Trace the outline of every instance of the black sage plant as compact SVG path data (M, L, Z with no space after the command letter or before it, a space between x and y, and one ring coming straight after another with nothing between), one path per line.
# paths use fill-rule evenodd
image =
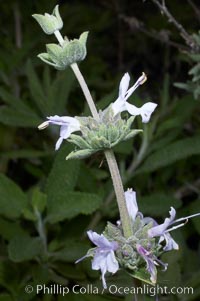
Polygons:
M98 112L90 92L83 76L81 73L77 63L85 59L87 52L86 45L88 32L85 32L80 35L79 39L69 40L65 35L64 39L60 32L63 26L63 22L59 13L58 6L56 6L52 14L44 14L46 15L34 14L33 16L46 34L54 34L59 43L46 44L46 52L38 55L41 60L58 70L64 70L69 67L72 69L79 83L90 109L92 116L49 116L38 128L41 130L49 126L54 125L60 126L60 135L56 143L55 149L58 150L65 139L75 146L74 151L67 155L66 159L84 159L95 153L100 151L104 152L112 179L119 211L119 220L114 224L108 221L106 227L102 234L98 234L91 230L87 231L87 235L95 247L88 250L87 254L81 258L77 259L76 263L88 257L92 257L92 270L100 270L103 287L107 287L105 276L107 272L114 273L121 269L127 272L131 276L147 283L155 285L157 281L157 269L167 270L168 264L161 261L160 257L163 253L179 249L178 245L171 235L172 231L185 225L189 218L200 215L199 213L176 219L176 210L171 206L169 213L169 217L166 217L162 224L158 224L152 217L146 217L139 211L136 196L136 192L131 189L124 190L118 167L113 150L114 146L121 142L132 138L143 130L135 129L133 123L136 116L141 119L143 123L149 122L152 114L158 105L150 101L139 107L137 107L127 101L135 90L147 80L145 73L143 73L134 84L130 87L130 75L126 72L120 81L118 97L103 110ZM128 118L124 117L123 111L128 111Z

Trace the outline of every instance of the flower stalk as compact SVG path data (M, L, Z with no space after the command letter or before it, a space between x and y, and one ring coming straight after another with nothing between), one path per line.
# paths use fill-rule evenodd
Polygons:
M132 234L132 230L131 223L126 205L123 186L116 159L114 154L113 151L108 149L103 153L105 154L108 165L111 175L118 205L119 210L120 214L120 219L121 221L124 234L125 237L128 238L133 235ZM99 120L99 115L90 92L83 76L80 71L79 67L76 63L72 63L71 67L80 85L87 102L93 117L97 120ZM63 37L62 36L58 30L54 32L54 33L57 39L61 46L63 45L64 41ZM67 39L66 37L65 40Z

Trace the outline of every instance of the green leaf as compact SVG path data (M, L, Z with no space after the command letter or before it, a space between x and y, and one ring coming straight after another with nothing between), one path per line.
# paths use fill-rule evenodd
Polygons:
M56 252L54 252L53 260L60 261L70 262L74 263L76 260L80 258L86 254L89 248L89 244L84 242L78 241L73 240L75 239L67 239L69 240L65 240L64 242L66 246L62 249Z
M96 152L95 150L91 149L85 149L81 150L73 151L67 155L66 160L79 159L83 159L87 158Z
M71 148L69 145L65 145L58 151L51 171L47 180L46 190L48 197L48 202L54 202L54 198L56 198L56 200L59 194L63 195L66 191L72 191L74 188L76 184L78 178L79 170L79 161L75 160L71 161L66 161L66 156Z
M26 72L28 77L29 87L31 95L35 102L38 108L42 114L43 116L47 116L48 108L48 100L45 94L40 80L34 69L32 62L29 60L26 65Z
M45 89L45 92L47 96L49 106L49 110L48 114L51 115L55 115L55 114L59 115L63 115L63 113L65 110L69 97L71 91L74 85L74 82L75 78L71 70L69 69L62 73L63 72L58 72L56 77L51 83L50 87Z
M20 149L22 150L18 150L2 152L0 153L3 158L13 159L26 158L26 159L42 157L50 155L52 155L52 152L48 151L43 151L28 149Z
M167 216L171 206L172 206L176 209L180 208L182 204L181 200L177 199L176 199L171 195L169 195L163 192L158 192L147 196L144 196L138 197L139 201L140 207L139 209L142 213L151 215L152 216L158 216L162 215Z
M11 295L7 294L0 294L0 301L13 301L13 297L12 299Z
M72 279L76 281L80 281L85 279L86 277L85 273L82 272L84 271L81 271L78 265L70 264L64 263L63 262L61 263L58 262L54 264L55 268L55 272L56 270L60 276L61 275L65 277L65 279ZM79 299L80 301L80 296Z
M32 193L32 198L31 203L34 209L40 212L41 213L43 212L46 206L47 200L47 195L43 193L37 188L35 188Z
M22 236L17 236L13 238L10 242L8 246L8 252L10 260L16 262L20 262L27 261L33 259L37 256L41 255L43 248L42 242L40 238L36 237L37 238L33 238L27 235L20 235Z
M150 280L150 275L146 270L145 268L141 268L137 271L129 272L127 273L132 277L140 280L151 285L152 285L152 282Z
M14 222L6 220L7 219L0 218L0 234L4 239L9 240L16 236L20 236L26 234L26 231L20 226L18 222Z
M25 194L20 188L18 185L17 185L11 180L4 175L0 174L0 214L1 214L9 218L16 218L20 217L25 207L27 206L28 202L27 198Z
M57 194L55 194L53 199L51 198L48 203L48 213L47 220L51 223L55 223L66 219L70 219L80 214L90 214L92 213L99 208L102 202L102 201L101 197L95 194L76 192L69 192L65 190L61 191L57 191Z
M196 213L200 212L200 201L198 198L197 200L191 203L189 207L189 210L191 215ZM195 227L197 232L200 234L200 217L197 216L197 217L192 218L191 220Z
M168 267L166 271L164 273L161 268L160 270L158 267L159 274L158 272L158 283L161 287L163 284L163 286L167 284L167 285L169 289L172 287L179 287L177 286L181 285L181 273L180 264L177 257L179 256L177 252L178 251L172 251L170 252L166 252L161 258L161 259L164 263L168 263Z
M145 173L150 172L152 172L162 167L168 166L169 165L179 160L190 157L191 156L200 154L200 136L195 136L191 138L186 138L175 142L161 149L160 149L148 157L147 159L142 166L138 170L135 174Z
M9 107L5 106L2 106L0 109L0 122L4 123L3 124L12 126L17 127L35 127L42 122L41 121L41 120L33 111L29 110L28 112L26 111L20 111L19 109L17 110L14 108Z

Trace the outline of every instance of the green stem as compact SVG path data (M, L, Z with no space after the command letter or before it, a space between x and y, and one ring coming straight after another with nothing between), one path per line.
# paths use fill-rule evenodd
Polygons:
M127 238L131 236L132 236L133 232L132 231L131 222L126 205L125 197L121 178L116 160L115 156L112 150L106 150L104 153L106 157L111 175L115 192L119 210L120 214L120 219L122 223L123 233L124 231L124 236Z
M40 212L36 209L34 210L35 214L36 218L37 216L37 230L41 239L43 243L44 249L44 251L47 255L47 240L46 233L44 225Z
M93 116L96 120L99 120L99 115L98 113L95 105L90 92L86 83L83 77L77 64L75 63L71 65L71 67L80 85L86 99L91 112Z
M112 150L106 150L105 153L112 179L118 205L120 214L120 218L122 225L123 230L125 238L127 238L133 235L132 231L131 222L126 205L124 191L121 178L115 156ZM90 92L84 78L81 73L77 64L75 63L70 66L71 67L80 85L86 99L89 107L93 116L96 120L99 120L99 115ZM59 42L62 47L64 40L62 36L59 31L55 31L55 35Z

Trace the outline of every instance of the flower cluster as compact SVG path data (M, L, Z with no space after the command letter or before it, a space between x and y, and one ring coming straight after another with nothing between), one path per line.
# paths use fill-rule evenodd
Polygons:
M163 263L158 257L165 251L178 250L179 247L172 237L169 232L183 226L189 218L200 215L200 213L178 219L175 219L176 213L175 209L172 206L169 213L170 217L165 219L163 223L159 225L153 218L147 217L143 217L142 213L138 211L138 207L136 199L136 192L129 188L125 193L126 204L132 223L133 235L127 239L124 237L120 221L115 225L108 223L104 233L100 235L90 230L87 232L89 239L97 246L94 248L89 250L87 254L75 262L77 263L87 257L93 257L92 264L92 269L97 270L101 270L103 287L106 288L105 275L106 272L116 273L120 267L125 269L130 275L136 278L140 275L140 280L142 275L141 271L144 271L142 280L152 284L155 284L157 280L157 266L162 267L164 272L167 268L167 263ZM173 225L179 223L177 226Z
M132 94L138 86L143 84L146 80L146 75L143 73L132 87L128 89L130 78L129 74L125 73L120 82L118 98L107 108L103 112L99 112L100 120L98 121L91 117L83 117L53 116L47 117L48 121L46 121L39 126L39 129L44 129L50 124L60 125L60 137L56 144L56 150L59 148L63 140L69 138L73 132L80 131L83 135L73 135L69 141L80 147L81 151L70 154L70 158L75 157L83 158L99 150L104 149L111 148L120 142L131 138L142 130L130 129L134 118L130 117L127 121L121 118L121 113L124 111L128 111L133 116L141 115L142 119L142 122L147 123L150 119L151 115L156 108L157 104L150 102L146 103L141 107L139 108L127 102L127 100Z

